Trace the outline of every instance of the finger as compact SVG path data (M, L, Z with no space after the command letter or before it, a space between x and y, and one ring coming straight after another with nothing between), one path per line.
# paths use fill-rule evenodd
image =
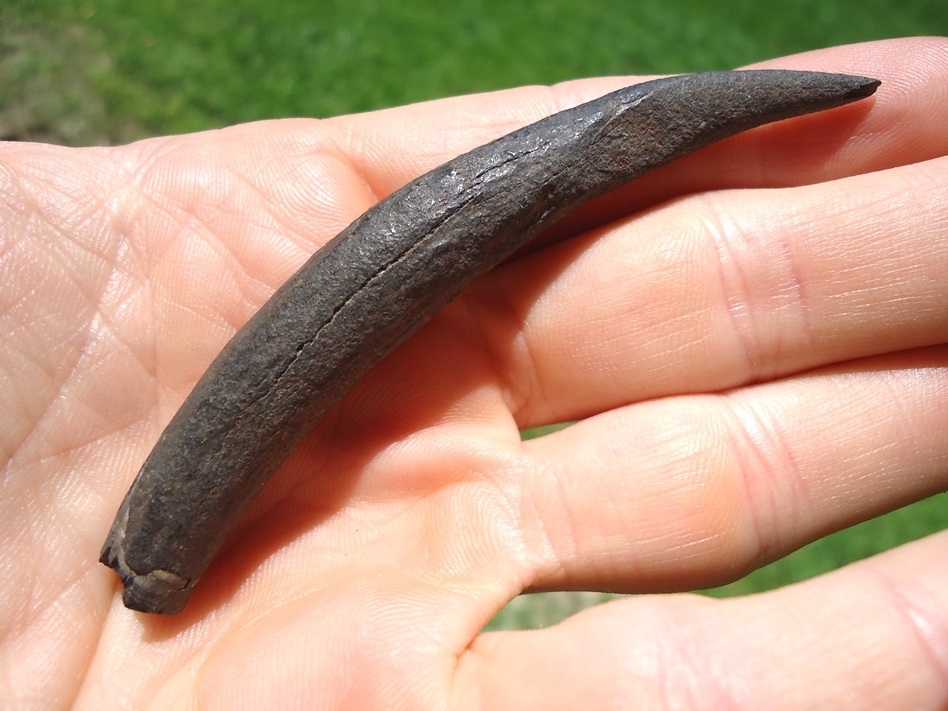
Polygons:
M534 465L523 482L512 484L507 496L520 504L527 588L621 589L627 591L693 590L727 582L832 531L948 489L948 347L943 347L882 357L715 396L690 396L647 402L612 411L525 445Z
M143 189L146 194L166 192L173 174L175 190L185 188L188 208L200 207L203 221L209 221L215 209L232 206L234 189L244 185L267 200L265 207L277 226L306 254L319 247L374 203L435 166L534 121L644 78L613 77L574 81L550 87L530 87L441 100L322 121L286 120L237 126L219 132L211 143L201 134L179 138L169 155L167 144L147 143L134 147L136 156L145 155L149 179ZM832 115L783 123L740 136L667 167L592 205L556 232L572 235L590 226L679 194L730 186L801 184L930 158L948 151L948 136L937 119L941 103L929 88L944 83L948 70L944 40L935 38L873 43L781 59L787 67L878 75L891 89L874 99L872 114L864 121L866 108L837 111ZM306 257L297 255L267 281L284 279ZM208 182L207 166L230 164L231 172ZM230 225L244 233L254 225ZM169 159L182 163L173 170L168 169ZM164 153L153 163L157 145Z
M573 420L641 399L697 391L714 391L867 355L942 343L948 330L948 283L940 276L948 270L948 159L941 159L812 186L766 191L730 191L690 197L596 234L532 256L495 273L468 293L470 312L502 378L508 404L522 426Z
M432 103L322 122L285 121L250 124L218 132L142 142L118 151L117 164L138 166L127 176L113 206L121 232L151 270L146 275L159 341L155 349L167 395L166 418L227 339L312 253L383 196L436 165L523 124L628 82L629 78L577 82L554 89L531 88ZM766 172L766 184L807 182L853 171L873 162L865 156L892 155L887 134L852 153L853 165L842 159L840 143L852 135L866 108L834 113L835 119L794 122L746 137L658 179L654 191L645 185L635 189L646 205L669 192L660 185L673 186L673 195L706 186L706 181L689 185L689 174L717 176L710 185L751 184ZM898 60L912 67L917 81L943 79L938 61L915 67L928 45L906 43L901 54L884 44L851 51L851 60L877 68L870 58L879 53L878 64ZM922 97L910 92L898 130L917 136L930 130L930 121L920 122ZM829 150L840 167L828 173L823 163L814 166L813 153L826 156ZM937 140L921 140L913 160L938 149ZM784 170L772 160L775 149L792 158ZM722 173L719 166L724 155L735 170ZM636 206L632 201L623 207L624 213ZM877 124L864 124L878 134ZM831 56L839 64L844 54Z
M726 187L779 186L809 183L933 158L948 153L948 135L938 117L944 113L946 96L931 88L943 86L948 78L948 41L941 38L918 38L827 49L768 62L765 66L861 74L880 78L884 84L873 101L870 115L863 106L769 126L729 140L669 165L596 202L554 231L560 238L678 195ZM559 110L579 104L630 83L642 81L643 77L613 77L569 82L551 87L533 87L443 100L334 120L338 145L377 197L383 197L416 177L463 152Z
M851 711L878 709L943 709L948 702L948 568L943 563L948 552L948 533L943 533L807 582L766 594L721 601L692 596L638 597L590 609L550 629L525 632L495 632L481 635L462 657L453 691L454 708L572 709L579 708L774 709L846 708Z

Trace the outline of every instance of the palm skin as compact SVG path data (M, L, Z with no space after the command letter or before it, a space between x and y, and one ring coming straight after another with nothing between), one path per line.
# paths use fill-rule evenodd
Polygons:
M377 368L317 427L256 501L180 616L159 619L123 609L115 575L96 560L117 505L161 428L229 337L312 252L380 198L448 158L537 118L630 82L626 79L593 80L444 101L336 120L267 122L107 149L68 149L26 144L0 145L0 253L2 498L1 696L22 707L429 709L508 708L942 708L948 699L948 533L941 534L783 591L723 602L685 595L645 595L595 608L545 631L480 633L503 603L523 590L579 588L668 593L723 582L833 530L948 488L948 230L948 129L943 124L948 44L932 38L841 48L773 62L774 66L867 74L885 82L875 101L741 135L660 171L568 220L551 243L506 264L479 282ZM522 427L571 420L583 422L534 442L520 442Z

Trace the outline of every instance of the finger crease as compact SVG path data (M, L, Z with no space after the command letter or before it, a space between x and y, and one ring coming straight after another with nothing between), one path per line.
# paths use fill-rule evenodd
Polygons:
M741 482L750 521L756 536L758 562L769 561L786 547L781 542L781 530L795 530L798 509L805 506L809 496L805 476L789 442L774 418L758 406L738 401L733 397L724 397L733 425L727 428L732 440L731 446ZM787 482L789 491L777 490L776 482Z
M804 279L785 232L756 231L753 222L746 228L736 219L719 211L710 201L704 201L700 215L703 228L712 240L717 257L717 269L726 310L736 342L743 356L748 381L757 382L770 379L783 371L782 361L787 354L801 350L808 353L813 347L813 336ZM799 344L788 344L788 337L802 340Z

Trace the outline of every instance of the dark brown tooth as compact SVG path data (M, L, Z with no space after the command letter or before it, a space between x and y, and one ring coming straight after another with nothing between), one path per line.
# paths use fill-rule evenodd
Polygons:
M124 583L124 604L137 611L171 614L180 611L237 519L294 447L373 365L413 334L465 288L545 228L580 205L662 165L726 137L769 122L839 106L871 95L880 83L864 77L793 71L743 71L696 74L657 80L632 86L551 116L465 154L425 174L377 204L316 253L288 280L222 350L164 431L121 504L99 559L116 570Z

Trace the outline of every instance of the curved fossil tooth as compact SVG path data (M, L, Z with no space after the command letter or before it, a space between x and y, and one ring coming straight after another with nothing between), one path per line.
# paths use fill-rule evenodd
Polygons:
M880 82L863 77L794 71L745 71L694 74L634 85L551 116L465 154L429 172L381 201L313 255L228 343L163 432L122 503L100 557L120 574L126 607L146 612L175 613L181 610L237 518L306 433L376 363L416 331L470 284L546 227L583 203L651 170L723 138L768 122L839 106L871 95Z

